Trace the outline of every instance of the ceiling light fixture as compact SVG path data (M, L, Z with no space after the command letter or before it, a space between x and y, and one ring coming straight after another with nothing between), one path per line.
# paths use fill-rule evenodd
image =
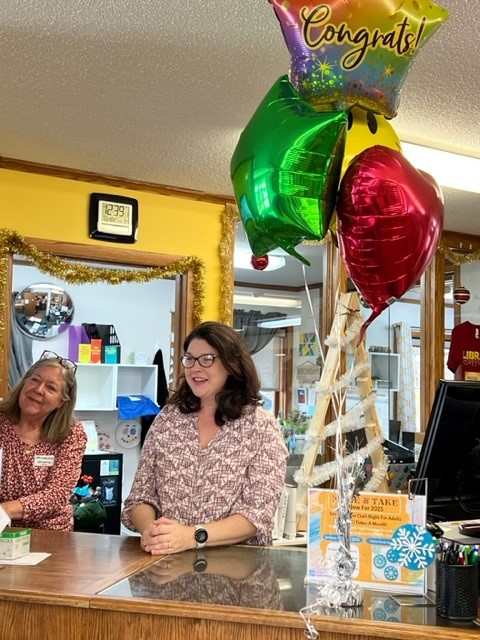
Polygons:
M252 294L246 294L234 293L234 305L261 306L289 308L301 308L301 300L297 298L293 298L269 296L255 296Z
M480 158L472 157L410 143L402 142L402 153L415 168L422 170L429 174L442 186L476 193L480 193Z
M250 269L250 270L254 268L251 263L252 255L253 254L242 251L236 250L234 253L234 268L237 269ZM271 254L268 254L268 266L262 271L273 271L281 268L285 266L285 257Z
M264 321L260 322L257 326L260 328L282 328L292 326L299 326L301 323L301 317L285 317L287 318L282 318Z

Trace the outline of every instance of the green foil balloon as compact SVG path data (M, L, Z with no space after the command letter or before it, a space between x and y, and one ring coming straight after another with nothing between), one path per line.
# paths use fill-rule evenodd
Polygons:
M295 90L286 76L282 76L268 92L242 133L231 160L231 172L234 191L248 240L255 256L263 255L279 247L308 264L306 260L293 248L304 240L321 240L327 232L335 206L344 153L347 124L347 112L317 112Z

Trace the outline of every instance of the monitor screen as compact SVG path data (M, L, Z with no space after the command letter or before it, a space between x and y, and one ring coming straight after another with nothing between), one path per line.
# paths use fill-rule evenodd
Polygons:
M427 518L433 521L449 520L460 520L480 518L480 381L454 381L440 380L436 392L415 474L418 479L426 477L427 509ZM419 482L417 486L413 485L412 490L422 494L425 490L425 485Z

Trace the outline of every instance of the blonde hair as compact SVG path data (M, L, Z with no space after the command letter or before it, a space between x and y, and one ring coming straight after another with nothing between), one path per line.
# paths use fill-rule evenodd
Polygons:
M74 411L77 394L77 384L74 370L65 368L56 358L44 358L34 363L11 390L5 400L0 403L0 412L13 423L18 423L21 417L21 411L19 403L20 394L27 380L39 369L46 366L59 368L63 373L62 405L50 413L45 420L43 426L43 441L55 443L62 442L70 434L71 428L75 420Z

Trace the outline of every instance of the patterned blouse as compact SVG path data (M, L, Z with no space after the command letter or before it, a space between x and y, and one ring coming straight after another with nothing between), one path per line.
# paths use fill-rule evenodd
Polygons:
M162 515L188 525L217 521L235 514L241 514L257 528L257 534L246 542L253 544L265 545L271 543L273 518L285 479L287 452L279 426L275 418L261 407L247 407L240 419L227 421L205 449L200 449L196 413L182 414L175 405L167 405L156 418L147 435L130 495L125 502L121 520L128 529L134 529L129 513L135 506L146 503L154 507L158 518Z
M87 438L83 427L79 422L73 425L69 436L61 443L40 442L33 445L24 444L16 435L9 420L0 413L0 447L3 451L0 485L0 502L19 500L23 507L24 515L22 519L12 521L12 526L54 530L73 530L73 508L69 501L72 491L80 477L82 460L86 446Z

